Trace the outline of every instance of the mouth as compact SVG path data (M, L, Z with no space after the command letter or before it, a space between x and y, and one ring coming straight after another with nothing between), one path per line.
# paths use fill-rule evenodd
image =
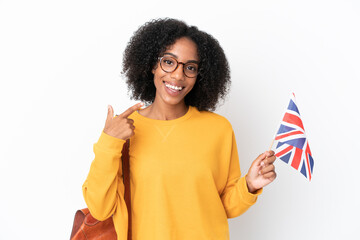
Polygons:
M178 92L182 91L185 87L184 86L174 85L168 82L164 81L162 82L165 84L166 88L174 92Z

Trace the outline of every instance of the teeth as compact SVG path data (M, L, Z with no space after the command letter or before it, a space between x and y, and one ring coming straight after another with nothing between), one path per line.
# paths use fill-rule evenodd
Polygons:
M182 90L182 87L179 87L175 86L165 83L166 87L176 90L178 90L178 91Z

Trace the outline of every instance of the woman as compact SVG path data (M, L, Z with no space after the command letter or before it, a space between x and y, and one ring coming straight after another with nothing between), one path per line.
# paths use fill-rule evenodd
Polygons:
M126 140L130 138L130 162L132 221L132 232L133 240L198 240L207 239L221 240L230 239L227 218L237 217L254 204L263 187L273 181L276 176L273 163L276 159L272 151L261 154L252 164L247 174L241 178L237 148L233 128L227 119L210 111L215 109L218 100L224 97L230 83L229 67L222 48L212 36L199 30L195 27L189 27L184 22L172 19L160 19L145 23L132 37L124 53L123 69L132 98L148 103L147 107L142 110L143 103L136 104L114 118L114 110L109 106L105 127L98 141L94 146L95 158L92 163L88 177L83 186L84 197L90 211L95 218L103 220L113 216L115 228L119 239L126 239L127 227L127 212L123 194L124 186L121 177L122 171L120 161L122 146Z

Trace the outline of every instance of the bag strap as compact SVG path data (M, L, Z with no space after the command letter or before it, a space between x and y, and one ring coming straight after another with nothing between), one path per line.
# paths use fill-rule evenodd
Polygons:
M130 170L129 151L130 141L128 138L127 140L124 144L122 151L122 162L123 180L125 188L124 198L125 200L128 212L128 240L132 240L132 227L131 208L131 201L130 182Z

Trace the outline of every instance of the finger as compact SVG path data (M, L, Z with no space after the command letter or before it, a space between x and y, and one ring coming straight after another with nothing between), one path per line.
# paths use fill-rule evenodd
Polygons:
M262 175L275 170L275 166L272 164L270 165L269 165L263 168L259 171L260 175L261 173Z
M108 106L107 120L109 120L113 118L114 114L114 113L113 109L111 105L108 105Z
M273 171L271 172L269 172L265 174L263 174L263 177L266 178L273 180L276 178L277 174Z
M134 136L135 134L135 132L133 130L130 135L130 137Z
M134 120L132 119L127 119L127 122L131 124L134 124Z
M265 159L266 155L265 157L265 153L260 154L254 161L253 164L257 165L255 166L260 166L261 162Z
M266 156L266 157L270 157L274 155L275 154L274 151L270 150L271 151L267 151L265 152Z
M124 131L125 136L128 136L122 139L124 140L127 140L128 139L134 135L134 131L130 128L128 128L127 130L126 128L126 131Z
M264 160L260 163L261 167L262 165L263 167L273 163L276 159L276 156L272 156L270 157L266 157L265 160Z
M143 106L143 103L138 103L134 105L121 114L120 115L125 118L127 118L129 116L135 111L139 109Z

